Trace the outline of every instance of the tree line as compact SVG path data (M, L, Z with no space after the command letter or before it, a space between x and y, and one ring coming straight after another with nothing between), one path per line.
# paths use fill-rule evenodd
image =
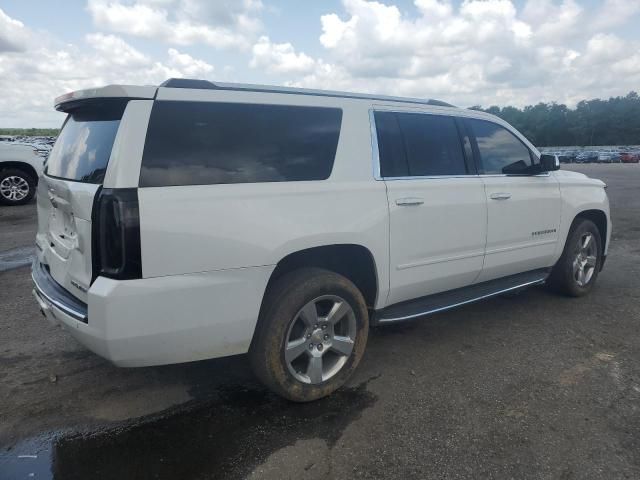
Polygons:
M540 103L519 109L511 106L502 107L492 106L486 109L479 106L470 107L476 110L481 110L495 115L508 122L521 132L536 146L554 146L619 145L640 145L640 99L637 93L633 91L622 97L613 97L606 100L597 99L580 101L573 110L563 104L551 103Z
M23 136L57 136L60 130L56 128L0 128L0 135Z

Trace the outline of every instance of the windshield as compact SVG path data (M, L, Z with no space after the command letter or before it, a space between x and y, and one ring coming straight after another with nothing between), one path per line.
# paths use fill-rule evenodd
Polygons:
M47 163L46 174L53 177L87 183L99 184L103 182L109 159L124 108L126 104L119 102L114 105L91 106L71 112L67 118L52 150Z

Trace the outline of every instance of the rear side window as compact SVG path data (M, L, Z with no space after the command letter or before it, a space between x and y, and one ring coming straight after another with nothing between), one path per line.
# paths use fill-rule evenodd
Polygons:
M483 120L467 119L467 124L475 136L480 156L481 172L487 174L511 174L526 173L526 169L531 166L532 162L530 152L526 145L507 129L497 124Z
M126 102L119 101L106 104L91 104L73 111L68 116L48 158L46 169L46 174L53 177L86 183L99 184L103 182L114 141L124 110Z
M140 180L140 187L154 187L159 186L323 180L329 178L333 165L341 127L342 110L333 108L206 102L157 101L153 106L143 156Z
M381 173L382 177L464 175L468 173L461 143L454 117L414 113L375 112L375 116L379 145Z

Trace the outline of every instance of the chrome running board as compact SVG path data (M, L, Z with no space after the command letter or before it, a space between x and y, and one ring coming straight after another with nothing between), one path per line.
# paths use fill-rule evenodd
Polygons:
M373 324L384 324L416 318L447 310L505 293L538 284L544 283L549 273L549 269L539 269L457 289L423 297L413 300L392 305L374 313Z

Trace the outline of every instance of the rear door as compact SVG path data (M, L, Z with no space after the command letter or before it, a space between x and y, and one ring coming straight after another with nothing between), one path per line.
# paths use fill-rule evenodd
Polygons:
M479 282L550 266L553 260L559 235L561 204L559 184L555 178L547 173L536 175L526 174L526 169L538 160L525 143L506 127L493 122L477 119L467 119L465 122L472 138L473 146L479 161L478 168L486 193L488 213L488 225L486 251L483 270Z
M88 289L92 279L92 232L91 216L94 199L103 182L120 122L127 102L119 100L94 101L79 105L69 113L48 159L44 173L39 183L37 203L38 211L38 232L36 238L39 261L45 264L54 280L79 299L86 302Z
M390 217L390 289L388 304L395 303L472 284L481 272L486 238L486 202L483 183L474 170L470 145L457 120L451 116L420 113L378 111L374 113L380 159L380 176L386 182Z

